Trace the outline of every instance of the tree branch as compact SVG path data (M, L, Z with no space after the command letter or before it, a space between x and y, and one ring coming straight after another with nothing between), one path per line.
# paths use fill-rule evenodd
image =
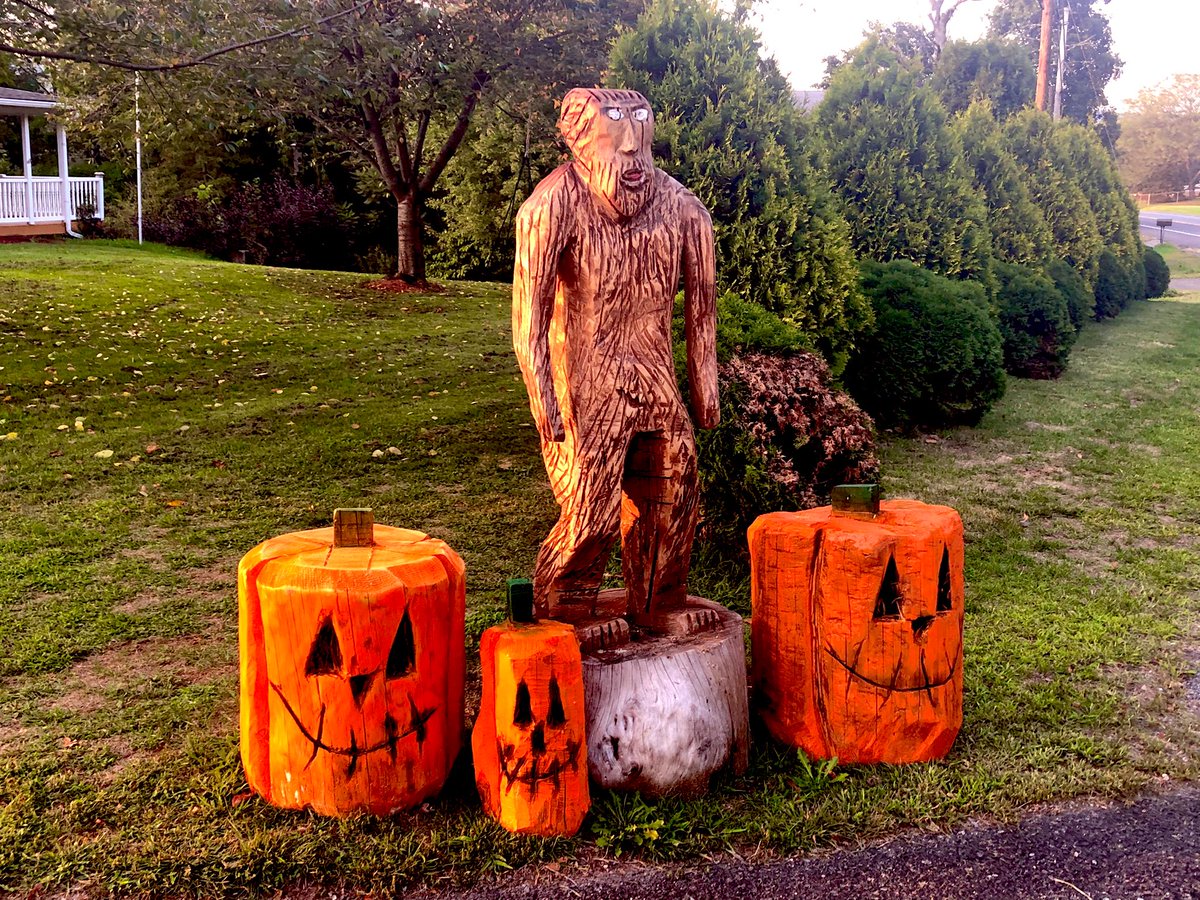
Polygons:
M399 199L411 185L411 181L402 180L393 163L381 122L373 106L368 102L364 102L361 106L374 153L374 161L377 169L395 198Z
M468 129L471 116L482 92L493 77L487 72L480 70L474 73L471 88L464 99L463 105L452 130L426 175L420 181L419 188L422 193L430 192L447 164L459 147Z
M26 48L0 43L0 51L27 58L57 60L91 64L137 72L159 72L179 70L199 66L219 57L243 50L303 35L315 29L361 11L376 4L380 0L362 0L353 6L310 23L291 29L227 45L192 58L161 64L139 63L91 55L86 53L43 49ZM389 5L393 0L383 0L385 5Z

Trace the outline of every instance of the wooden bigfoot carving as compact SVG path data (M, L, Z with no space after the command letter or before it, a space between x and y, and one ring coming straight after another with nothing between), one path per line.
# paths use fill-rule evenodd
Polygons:
M686 600L686 580L698 511L697 459L692 426L675 378L670 325L682 267L685 296L687 361L692 411L699 427L713 428L719 420L715 343L714 239L709 212L693 194L652 164L653 114L644 96L631 90L573 89L564 99L558 125L575 157L544 179L521 209L517 218L513 311L514 342L540 435L544 461L562 515L540 549L534 576L536 613L578 624L628 614L636 624L673 630ZM609 552L619 533L628 609L605 609L598 592Z

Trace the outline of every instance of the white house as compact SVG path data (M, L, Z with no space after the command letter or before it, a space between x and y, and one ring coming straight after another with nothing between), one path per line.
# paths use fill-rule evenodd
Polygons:
M102 173L87 177L69 177L66 132L62 124L56 125L58 177L33 177L30 135L30 119L53 111L57 105L56 99L49 95L0 87L0 116L20 118L22 140L22 175L0 177L0 237L64 234L74 234L80 207L90 207L97 218L104 218L104 182Z

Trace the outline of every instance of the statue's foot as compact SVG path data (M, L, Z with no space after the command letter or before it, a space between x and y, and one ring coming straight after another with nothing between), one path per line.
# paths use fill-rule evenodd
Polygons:
M716 630L720 624L720 617L717 610L705 607L689 606L683 608L655 611L638 623L655 634L680 637L708 632Z
M630 643L630 629L626 619L619 617L614 617L575 624L575 628L582 652L587 653L603 649L610 649Z

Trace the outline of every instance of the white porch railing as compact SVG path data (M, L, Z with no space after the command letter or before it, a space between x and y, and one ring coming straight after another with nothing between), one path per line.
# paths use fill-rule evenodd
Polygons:
M62 183L58 177L34 177L31 181L20 176L0 176L0 224L35 224L64 222ZM97 219L104 219L104 179L101 173L91 177L72 177L68 179L69 198L67 204L71 219L78 220L80 206L91 206Z

